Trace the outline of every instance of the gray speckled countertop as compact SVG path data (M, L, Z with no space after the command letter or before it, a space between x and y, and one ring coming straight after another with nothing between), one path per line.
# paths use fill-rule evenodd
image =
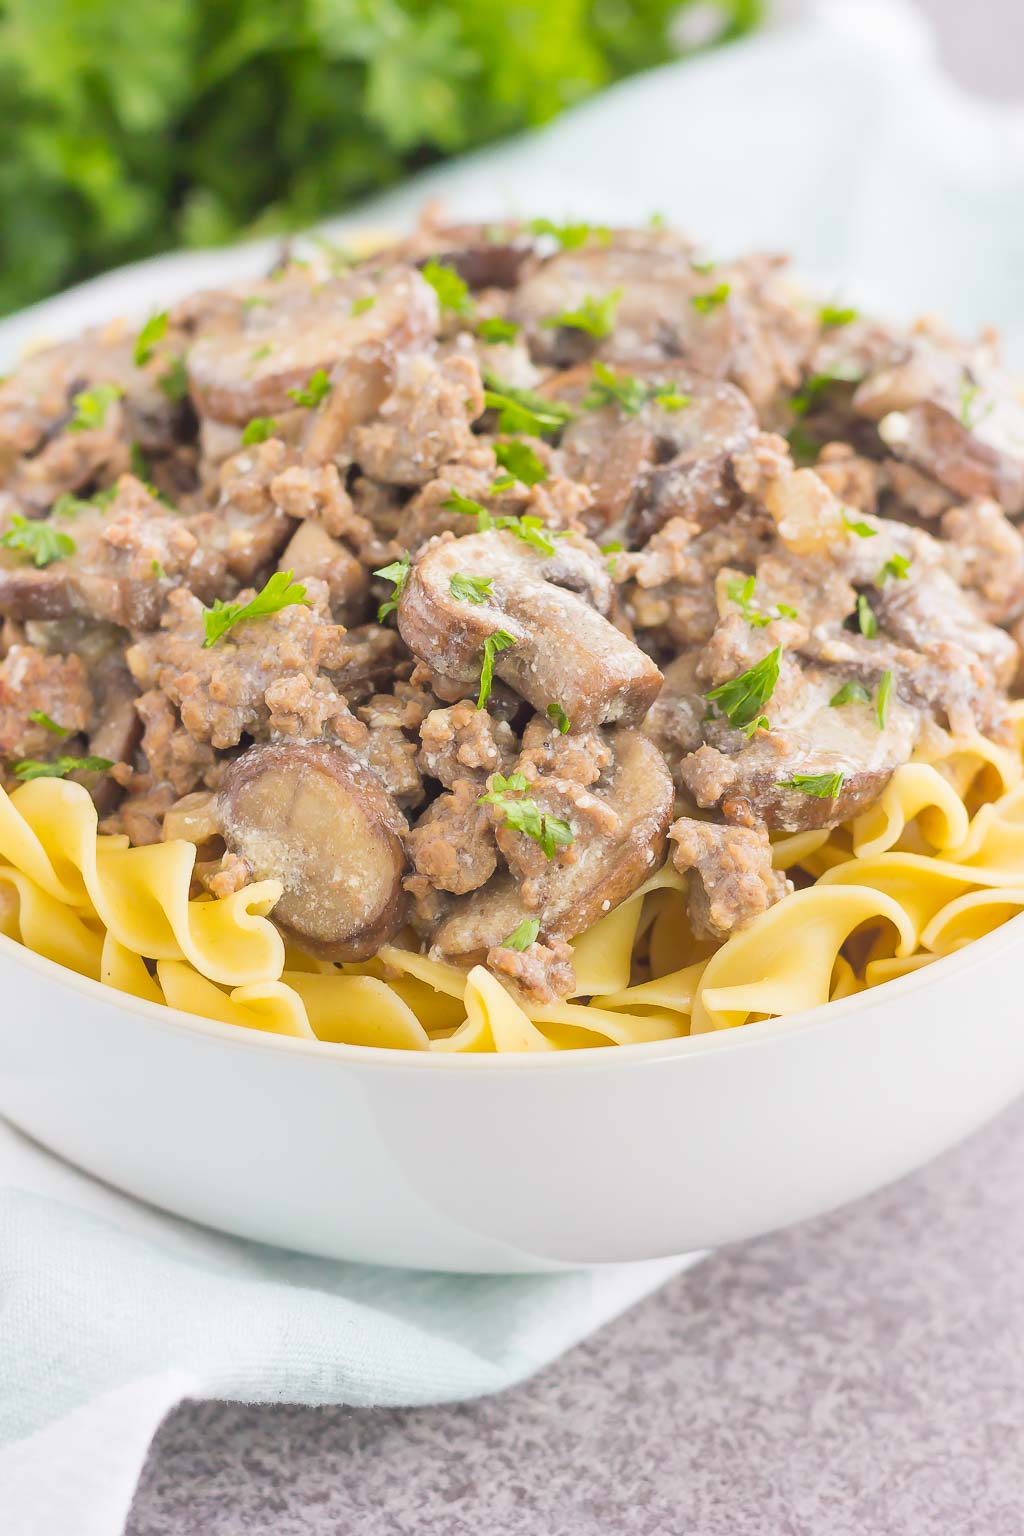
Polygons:
M153 1445L128 1526L128 1536L397 1536L430 1532L445 1536L1021 1536L1024 1531L1024 1105L922 1173L844 1212L716 1255L574 1351L533 1381L495 1400L429 1410L368 1412L188 1403L170 1417ZM940 25L946 63L971 87L1019 97L1024 8L1020 0L920 0ZM802 0L777 0L790 13Z
M402 1411L184 1405L169 1418L153 1446L127 1531L132 1536L419 1536L843 1536L1020 1536L1024 1529L1024 1103L919 1175L839 1213L715 1255L522 1386L500 1397L460 1406Z

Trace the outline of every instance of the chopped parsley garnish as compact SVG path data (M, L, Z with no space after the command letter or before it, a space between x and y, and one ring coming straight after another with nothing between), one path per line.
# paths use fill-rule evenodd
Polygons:
M754 599L756 580L752 574L745 578L736 578L728 582L726 589L728 598L740 608L744 618L752 627L759 628L765 627L777 617L794 620L798 617L797 612L792 606L782 603L774 605L774 612L763 613Z
M730 284L723 282L709 291L691 296L690 302L692 307L699 313L707 315L725 303L729 296L730 290Z
M834 383L856 383L863 377L862 370L852 363L848 364L837 363L833 368L824 370L809 377L801 389L792 395L789 402L791 410L798 416L807 414L818 402L823 393Z
M202 648L208 648L237 624L276 613L291 605L309 605L304 585L293 582L293 570L276 572L270 576L262 589L246 604L215 599L213 606L203 612L205 636Z
M561 705L557 703L552 703L547 706L546 713L562 734L567 734L571 728L570 719Z
M911 562L909 558L897 553L890 557L883 565L876 580L876 585L882 586L887 578L891 577L898 580L907 580Z
M517 441L506 443L498 443L494 445L494 452L497 462L515 479L529 487L548 478L548 471L538 456L527 444Z
M516 480L514 476L508 473L503 473L496 477L489 489L488 495L499 495L513 488L516 484Z
M619 553L623 552L624 547L621 541L611 541L600 546L601 552L607 557L606 564L609 574L614 575L615 568L617 562L616 558Z
M527 918L522 920L512 932L502 942L502 947L521 952L530 947L537 939L540 929L540 922L536 919Z
M597 339L601 339L609 335L613 327L615 309L622 296L622 289L618 288L600 300L588 295L584 297L578 308L559 312L544 319L541 324L547 328L564 328L582 331Z
M857 680L847 680L829 700L830 707L839 707L851 702L870 703L871 696L867 688Z
M472 313L473 305L467 284L454 268L431 258L421 269L421 274L434 290L442 308L464 317Z
M151 563L151 572L156 580L162 580L166 579L167 573L160 561L155 558Z
M252 351L250 355L250 361L255 362L262 360L273 353L273 346L269 343L265 343Z
M884 730L887 718L889 702L893 681L893 675L891 670L886 670L880 679L877 691L875 705L876 718L880 730Z
M243 308L247 310L260 306L268 305L270 301L269 297L258 295L251 295L243 299Z
M277 432L278 423L274 417L257 417L251 419L244 428L241 440L243 446L249 446L265 442Z
M318 369L310 377L304 387L294 387L287 390L287 394L301 407L308 408L316 408L331 390L331 384L325 369Z
M692 396L679 391L674 385L663 385L655 388L650 398L664 410L675 411L684 408L692 403Z
M390 598L380 604L377 614L377 622L383 622L386 617L398 607L398 602L410 570L411 557L409 551L405 551L399 559L382 568L375 570L373 574L394 584L394 589Z
M869 538L877 535L878 530L871 527L864 521L851 518L845 508L842 513L842 519L845 527L859 538Z
M521 328L518 323L501 317L492 317L479 321L476 326L476 334L484 342L490 344L509 342L515 339Z
M878 627L877 617L868 600L864 594L859 594L857 598L857 606L856 610L858 626L862 636L871 639L877 637Z
M692 397L679 391L674 384L649 384L634 375L619 373L598 360L593 365L593 379L582 402L584 410L595 410L611 404L617 405L628 414L637 414L647 402L652 401L664 410L675 411L692 403Z
M478 523L478 531L483 532L490 530L495 526L494 520L489 510L480 503L458 491L454 486L450 486L448 496L442 504L442 510L468 516L476 516Z
M630 374L620 374L602 362L594 362L593 367L593 379L582 402L584 410L596 410L610 404L616 404L629 414L637 414L648 399L647 388L643 381Z
M771 697L778 679L782 647L781 643L758 662L736 677L706 692L703 696L712 703L718 705L730 726L752 733L761 724L760 712Z
M32 710L28 716L29 721L42 727L48 731L60 737L71 734L70 728L66 728L58 724L47 714L40 710Z
M37 568L42 568L58 560L74 554L76 550L75 541L70 535L53 527L49 521L26 519L22 514L14 513L11 518L11 525L0 538L0 545L14 551L20 551L30 556Z
M485 532L495 530L508 531L544 555L554 554L554 540L564 535L549 530L540 518L532 515L517 516L505 515L495 516L478 502L461 494L455 487L450 487L450 494L442 504L443 510L476 517L478 532Z
M145 323L137 335L134 348L133 359L136 366L143 367L153 355L156 345L166 334L168 327L168 311L162 311L151 316Z
M840 327L850 324L858 318L858 310L852 307L839 307L832 304L824 304L819 311L819 322L824 327Z
M607 243L610 238L610 230L604 225L594 225L584 222L557 224L546 218L535 218L527 224L528 232L538 236L549 236L555 239L563 250L577 249L593 236L603 243Z
M716 263L712 258L699 259L691 256L690 261L691 270L702 275L708 275L716 268Z
M509 435L521 433L541 437L559 432L575 416L572 408L564 402L548 399L530 390L516 388L488 375L486 376L485 403L487 408L499 411L498 430Z
M102 428L109 408L124 395L122 386L110 383L99 383L91 389L78 392L71 398L75 413L66 430L73 432Z
M371 310L376 304L376 295L366 295L353 301L350 308L350 313L353 317L357 317Z
M70 493L63 493L56 499L51 509L51 515L67 520L76 519L81 513L95 510L94 502L77 497Z
M522 773L514 773L507 778L499 773L492 777L492 789L478 799L477 804L493 804L503 812L503 825L511 830L524 833L539 844L548 860L553 859L557 847L571 845L576 839L568 823L562 819L542 813L533 798L509 799L510 794L520 795L531 786Z
M495 656L515 645L515 638L507 632L499 629L486 637L483 646L483 656L477 705L478 710L485 708L492 689Z
M975 413L975 404L981 391L981 386L972 379L966 370L961 376L959 384L959 407L958 418L962 426L969 431L978 425L995 409L995 402L990 400L980 412Z
M459 600L468 602L474 605L483 605L492 595L492 577L470 576L460 573L455 573L451 576L449 585L452 596Z
M796 423L789 431L786 436L794 462L799 468L816 463L820 454L822 444L800 423Z
M841 792L845 777L843 770L829 774L809 775L796 774L789 780L779 781L779 787L792 789L804 794L823 799L836 799Z
M178 356L171 360L168 370L158 380L159 387L166 397L173 402L179 402L185 399L188 393L188 377L184 357Z
M40 778L63 778L68 774L74 772L105 772L114 766L113 761L102 757L94 756L79 757L61 756L52 761L43 761L26 759L15 762L10 765L14 775L24 782Z

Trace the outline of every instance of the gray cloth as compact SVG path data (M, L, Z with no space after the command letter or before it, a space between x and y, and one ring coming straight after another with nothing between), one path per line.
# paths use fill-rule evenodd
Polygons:
M1024 1528L1024 1104L925 1171L838 1214L720 1253L575 1350L525 1386L493 1399L443 1409L383 1411L188 1405L173 1413L155 1442L133 1509L127 1536L420 1536L871 1536L1020 1536Z

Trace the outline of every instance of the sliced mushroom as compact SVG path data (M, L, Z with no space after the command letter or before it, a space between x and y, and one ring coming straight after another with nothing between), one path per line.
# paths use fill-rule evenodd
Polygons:
M542 909L526 913L521 889L511 874L500 874L467 902L458 904L441 922L433 936L431 952L441 958L469 964L503 941L527 915L539 918L544 938L570 939L583 932L629 897L662 863L673 809L673 784L667 768L655 745L636 730L618 729L610 737L615 759L605 783L594 788L617 815L617 828L609 834L589 834L574 844L572 861L553 861L545 883Z
M405 823L395 803L373 773L349 750L329 742L253 745L230 765L219 793L218 814L227 849L245 859L257 879L278 879L285 891L273 914L275 921L305 949L330 959L352 961L370 957L401 928L406 906L401 884L405 862L400 835Z
M565 474L587 482L596 500L586 522L606 530L620 524L632 546L643 544L674 515L706 526L723 518L738 502L738 493L730 472L731 455L748 449L758 430L757 416L749 399L734 385L701 376L684 367L640 362L619 371L637 381L648 396L630 410L614 401L595 410L583 410L564 432L560 444ZM595 381L588 366L553 377L543 391L578 406ZM659 389L668 405L656 399Z
M650 658L603 616L612 610L613 590L603 557L592 544L573 535L556 541L553 554L545 555L511 533L492 530L458 539L447 533L427 543L413 563L397 608L399 630L408 647L440 675L467 685L480 676L486 642L502 632L514 642L494 655L494 672L542 713L556 702L578 728L613 721L632 723L641 720L661 687L662 675ZM454 596L452 583L458 576L488 583L480 603Z
M279 569L292 571L296 579L314 577L323 580L329 590L332 613L337 623L352 624L364 615L369 587L369 580L366 570L344 543L327 532L323 525L311 520L304 520L297 528L279 559Z
M868 375L857 389L852 402L858 413L878 423L878 433L890 451L961 497L993 497L1011 514L1024 513L1024 408L1012 381L991 363L987 350L962 348L927 337L914 337L899 360Z
M365 282L352 276L333 279L321 285L284 286L276 299L247 308L237 331L218 329L198 337L188 353L190 387L199 411L220 421L244 424L252 418L270 416L295 408L288 390L305 388L314 373L339 368L332 404L336 413L344 396L353 397L355 379L372 382L385 375L380 395L368 408L373 410L387 391L386 371L390 354L416 340L420 345L433 335L437 322L437 299L430 287L414 271L398 268L381 281L372 306L353 315L353 303L364 294ZM366 405L360 405L357 420L365 417Z

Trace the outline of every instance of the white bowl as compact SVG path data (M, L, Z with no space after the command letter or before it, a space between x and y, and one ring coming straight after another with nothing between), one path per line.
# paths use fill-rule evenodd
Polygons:
M970 1132L1024 1089L1024 1026L1020 1001L1024 916L963 950L878 989L795 1016L672 1042L523 1056L440 1055L306 1042L214 1023L133 999L71 973L0 937L0 1111L40 1142L113 1185L185 1217L253 1239L334 1257L424 1268L476 1271L532 1271L675 1254L748 1237L825 1211L901 1176Z

